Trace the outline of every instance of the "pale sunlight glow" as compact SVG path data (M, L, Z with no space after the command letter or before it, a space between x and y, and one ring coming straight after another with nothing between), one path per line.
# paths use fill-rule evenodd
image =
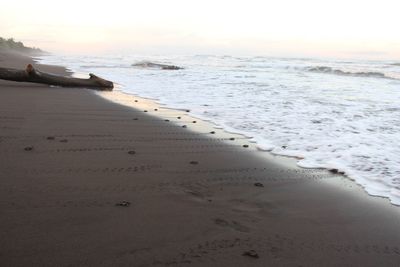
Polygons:
M398 30L399 20L400 0L338 0L332 1L310 0L249 0L245 1L211 0L194 1L174 0L156 0L138 1L134 0L94 1L52 1L48 0L40 1L18 0L20 1L1 1L0 20L0 36L17 38L28 44L52 51L75 52L103 52L117 50L135 51L139 53L196 53L301 56L323 56L385 58L400 58L400 35Z

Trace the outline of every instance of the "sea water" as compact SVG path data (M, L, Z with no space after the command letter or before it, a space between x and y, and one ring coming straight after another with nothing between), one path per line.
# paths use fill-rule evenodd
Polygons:
M276 154L297 157L299 166L306 168L319 168L336 169L363 186L370 195L388 197L393 204L400 205L400 61L334 60L328 59L216 56L212 55L166 56L113 55L101 56L69 56L52 55L43 57L43 63L64 65L77 72L87 73L91 72L117 83L122 91L153 99L172 108L190 109L194 115L212 122L227 129L249 136L259 149ZM136 64L146 62L178 65L184 68L179 70L166 70L145 64Z

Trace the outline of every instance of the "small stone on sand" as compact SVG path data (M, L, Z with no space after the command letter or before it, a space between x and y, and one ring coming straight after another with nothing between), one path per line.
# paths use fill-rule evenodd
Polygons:
M127 201L122 201L117 203L116 202L115 206L125 207L129 207L131 203Z
M259 257L258 253L254 250L250 250L245 252L241 255L245 256L250 257L257 259L259 258Z
M329 169L330 172L336 174L344 174L344 172L337 170L339 169L333 168L335 169Z

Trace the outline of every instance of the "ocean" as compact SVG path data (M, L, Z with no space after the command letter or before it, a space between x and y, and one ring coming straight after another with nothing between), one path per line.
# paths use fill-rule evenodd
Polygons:
M400 205L400 61L336 60L330 59L219 56L211 55L159 56L115 55L96 56L48 55L41 58L42 63L66 66L78 75L91 72L117 83L116 90L152 99L171 108L189 109L194 116L211 122L230 131L242 134L247 137L261 150L270 153L298 158L298 165L305 168L317 168L336 169L363 187L368 194L389 198L392 204ZM149 62L175 65L184 68L177 70L166 70L144 63Z

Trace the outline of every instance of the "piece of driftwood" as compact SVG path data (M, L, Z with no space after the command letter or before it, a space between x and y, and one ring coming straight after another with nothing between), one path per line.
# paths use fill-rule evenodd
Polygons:
M0 79L1 79L19 82L28 82L39 83L56 86L67 87L77 87L90 88L99 90L104 91L111 91L113 88L113 83L110 81L101 78L93 74L89 74L90 78L85 79L70 77L61 76L53 74L38 71L30 64L28 64L25 70L20 70L8 68L0 68Z

